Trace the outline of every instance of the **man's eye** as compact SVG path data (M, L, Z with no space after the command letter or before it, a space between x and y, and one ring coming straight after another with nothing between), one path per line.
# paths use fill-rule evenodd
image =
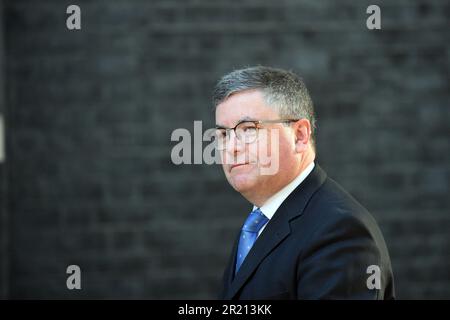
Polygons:
M218 138L222 138L226 136L226 134L225 130L216 130L216 135Z
M257 129L256 128L252 126L248 126L243 128L244 132L250 133L255 132L253 131Z

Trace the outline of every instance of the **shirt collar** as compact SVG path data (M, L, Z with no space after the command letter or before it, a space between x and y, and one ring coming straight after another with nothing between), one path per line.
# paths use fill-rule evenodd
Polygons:
M288 196L298 187L311 172L315 166L314 162L311 162L297 177L275 194L266 201L260 209L266 217L270 220L273 216L277 210ZM253 206L253 211L259 207Z

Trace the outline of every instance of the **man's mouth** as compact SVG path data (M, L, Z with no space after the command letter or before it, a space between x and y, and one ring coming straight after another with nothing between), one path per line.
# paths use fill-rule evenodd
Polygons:
M238 164L234 164L230 166L230 171L237 167L249 164L247 163L242 163Z

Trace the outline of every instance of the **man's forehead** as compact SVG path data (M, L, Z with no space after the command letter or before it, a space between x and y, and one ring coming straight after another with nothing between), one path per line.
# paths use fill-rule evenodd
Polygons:
M216 120L216 126L223 127L233 127L237 125L239 123L246 121L255 121L260 120L255 117L249 116L243 116L233 121L225 121L228 123L218 123L220 122Z
M226 127L233 127L240 122L245 120L250 121L262 120L263 119L270 118L277 115L277 112L272 108L268 106L263 100L255 99L256 100L251 99L244 101L241 99L233 99L233 101L231 97L225 101L217 106L216 111L216 125Z

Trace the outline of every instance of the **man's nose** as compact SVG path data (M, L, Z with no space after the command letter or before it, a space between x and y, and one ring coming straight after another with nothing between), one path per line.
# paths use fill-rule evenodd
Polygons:
M235 154L244 150L245 149L245 145L244 147L243 142L238 139L236 134L234 130L230 130L226 142L226 151L231 154Z

